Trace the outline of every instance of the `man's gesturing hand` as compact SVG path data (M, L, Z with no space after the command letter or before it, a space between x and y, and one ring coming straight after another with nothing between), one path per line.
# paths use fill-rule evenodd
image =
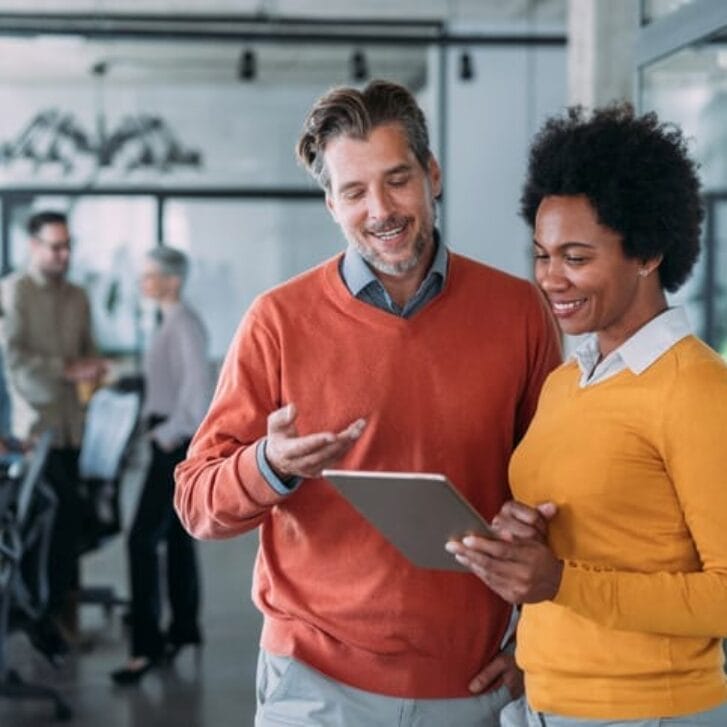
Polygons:
M294 477L311 478L318 477L323 469L335 465L350 449L362 433L366 424L364 419L358 419L339 432L319 432L303 436L299 436L295 421L298 412L292 403L271 413L268 418L267 439L265 453L267 461L278 476L283 480Z

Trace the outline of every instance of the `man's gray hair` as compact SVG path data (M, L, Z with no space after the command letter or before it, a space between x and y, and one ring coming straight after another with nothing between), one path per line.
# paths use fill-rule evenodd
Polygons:
M324 157L326 145L335 138L345 136L364 141L374 128L386 124L399 123L405 134L409 147L423 168L427 169L431 156L426 120L413 95L404 87L396 83L380 80L373 80L362 91L349 87L334 88L318 100L308 114L296 150L298 160L324 190L330 191L330 180Z
M187 276L189 265L188 258L184 253L177 249L166 245L160 245L147 252L146 257L157 265L162 275L179 277L183 283Z

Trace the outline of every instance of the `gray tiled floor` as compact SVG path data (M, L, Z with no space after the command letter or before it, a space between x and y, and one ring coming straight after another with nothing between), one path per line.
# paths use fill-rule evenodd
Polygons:
M90 646L78 650L59 671L54 670L32 649L22 634L12 634L8 650L8 662L27 680L55 686L74 709L73 725L80 727L152 727L171 725L186 727L250 727L253 721L254 703L254 676L260 619L249 598L253 559L257 543L257 533L251 533L228 541L199 543L199 551L203 582L203 624L205 643L198 660L191 650L181 653L174 666L153 671L136 687L119 688L112 685L108 673L126 659L126 643L119 611L108 621L99 607L88 605L81 608L82 633ZM83 569L84 584L114 584L122 594L126 594L126 569L123 538L116 538L101 551L85 559ZM5 727L37 727L56 724L50 702L31 700L16 701L0 697L0 726ZM132 472L125 483L125 512L132 511L139 481Z

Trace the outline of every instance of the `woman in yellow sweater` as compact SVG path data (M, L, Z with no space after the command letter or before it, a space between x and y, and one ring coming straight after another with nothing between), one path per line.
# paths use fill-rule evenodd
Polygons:
M509 475L514 498L495 520L502 538L490 540L469 536L447 548L506 601L524 604L518 631L517 660L525 673L526 697L521 724L537 727L649 725L720 727L727 725L727 697L722 640L727 633L727 365L691 333L683 309L669 307L664 291L676 291L689 276L698 254L702 214L697 176L681 133L650 114L639 117L625 104L598 110L589 117L576 108L548 121L533 143L521 211L534 230L535 277L564 333L591 333L572 358L551 374L544 386L535 418L512 458Z

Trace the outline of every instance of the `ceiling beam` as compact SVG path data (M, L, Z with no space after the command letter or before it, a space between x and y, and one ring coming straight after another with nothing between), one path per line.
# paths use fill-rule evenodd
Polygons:
M355 43L371 45L512 45L566 45L565 33L480 33L468 34L449 32L443 22L438 20L324 19L275 19L267 16L175 15L150 15L141 17L124 15L0 13L0 36L73 35L97 39L127 38L200 41L227 40L236 42L348 44Z

